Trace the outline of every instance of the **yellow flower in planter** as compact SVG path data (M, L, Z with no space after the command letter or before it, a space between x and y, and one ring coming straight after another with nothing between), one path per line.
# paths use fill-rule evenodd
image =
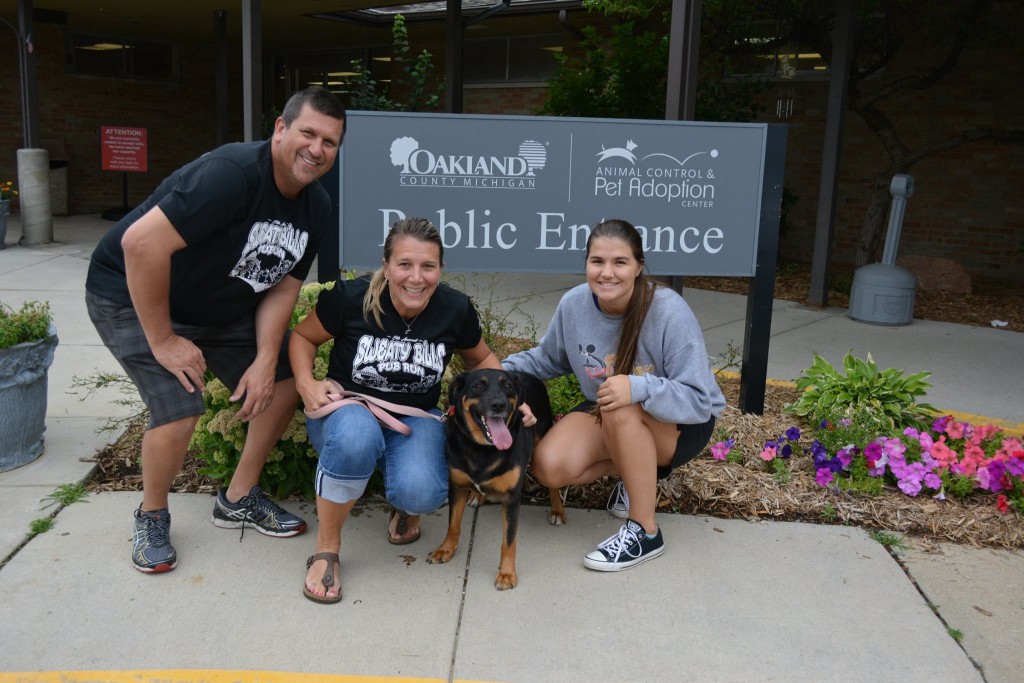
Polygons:
M9 200L18 195L18 191L13 188L13 182L8 180L0 183L0 200Z

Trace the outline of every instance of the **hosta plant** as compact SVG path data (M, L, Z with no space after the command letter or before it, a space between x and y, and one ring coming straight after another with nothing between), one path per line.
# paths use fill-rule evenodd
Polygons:
M844 411L873 413L898 432L907 427L924 429L937 412L930 404L919 402L931 385L926 380L932 373L920 372L905 377L902 370L892 369L879 370L869 352L866 360L858 359L849 352L844 356L842 372L816 353L813 365L803 371L795 386L802 392L798 401L786 406L785 410L805 418L815 424L832 418Z

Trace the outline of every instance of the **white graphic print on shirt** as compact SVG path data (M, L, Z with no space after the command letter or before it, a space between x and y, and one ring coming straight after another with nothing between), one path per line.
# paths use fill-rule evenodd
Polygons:
M283 223L276 220L269 222L264 221L255 223L251 229L240 259L229 274L246 282L258 293L274 286L287 274L304 255L309 238L309 233L294 228L291 223Z
M422 393L441 381L446 350L445 344L398 337L382 338L367 334L359 339L352 365L352 381L379 391L405 393Z

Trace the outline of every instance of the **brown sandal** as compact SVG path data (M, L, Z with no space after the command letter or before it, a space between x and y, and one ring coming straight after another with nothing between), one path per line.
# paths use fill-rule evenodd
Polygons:
M334 578L333 574L334 566L338 565L340 575L340 559L338 553L322 552L309 557L306 564L307 572L313 563L319 560L328 560L328 566L321 580L322 585L328 590L334 585ZM307 587L304 581L303 588L303 593L309 600L323 604L333 604L342 600L342 596L339 580L338 592L337 596L319 595L311 592Z
M388 525L388 539L391 544L398 545L404 545L412 543L420 539L421 533L418 527L413 536L409 538L404 538L409 531L408 522L411 515L405 512L392 507ZM391 522L397 514L398 518L395 531L399 538L396 538L391 534L390 527Z

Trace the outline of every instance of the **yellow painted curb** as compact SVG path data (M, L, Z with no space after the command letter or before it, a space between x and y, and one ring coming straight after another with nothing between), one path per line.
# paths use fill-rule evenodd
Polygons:
M446 679L372 676L314 674L286 672L220 670L139 670L135 671L61 671L0 673L0 683L293 683L298 680L307 683L437 683ZM474 683L469 681L460 681L456 683Z

